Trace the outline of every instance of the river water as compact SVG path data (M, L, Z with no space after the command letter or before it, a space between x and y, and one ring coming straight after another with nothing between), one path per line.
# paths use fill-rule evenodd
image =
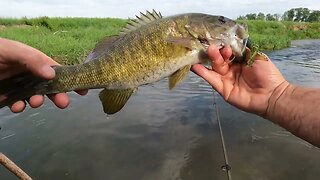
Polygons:
M132 179L143 180L180 180L206 180L210 179L221 180L227 179L226 173L220 169L224 161L215 108L213 104L213 93L211 87L199 77L191 73L187 79L173 91L168 91L167 79L151 85L141 87L137 93L133 95L123 110L115 115L107 117L103 112L98 97L98 91L94 90L89 92L87 96L81 97L71 93L71 105L65 110L56 109L50 101L46 101L45 105L38 109L29 108L21 114L13 114L6 108L0 110L0 151L5 154L35 179L97 179L120 180ZM274 124L255 115L249 114L233 107L224 102L220 96L214 93L225 138L232 178L240 180L320 179L320 150L300 139ZM294 84L313 87L320 87L320 40L293 41L292 48L267 53L288 80ZM0 166L0 179L16 179L7 170Z

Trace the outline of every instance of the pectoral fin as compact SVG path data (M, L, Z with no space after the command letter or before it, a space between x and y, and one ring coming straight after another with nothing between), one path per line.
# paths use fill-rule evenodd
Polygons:
M182 68L178 70L169 77L169 89L171 90L177 86L177 84L179 84L187 75L190 70L191 66L192 65L187 65Z
M99 96L100 100L102 103L104 112L108 114L113 114L121 110L126 103L130 97L137 89L138 88L133 88L135 89L125 89L111 90L105 89L100 92Z
M194 32L190 25L185 25L185 29L188 31L191 36L197 39L198 39L199 36L198 35L195 31Z
M194 49L194 42L192 37L168 37L166 40L167 42L182 46L187 48L191 50Z

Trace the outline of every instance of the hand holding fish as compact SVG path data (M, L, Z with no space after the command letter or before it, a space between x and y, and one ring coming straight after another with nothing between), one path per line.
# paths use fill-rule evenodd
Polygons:
M287 83L279 71L271 61L259 60L259 56L251 66L249 66L244 63L239 64L233 63L227 63L232 55L231 47L227 47L220 50L214 46L210 46L208 50L209 56L212 60L211 64L212 66L212 70L208 70L203 66L199 64L193 66L192 70L203 78L212 85L214 89L222 95L227 102L243 110L261 115L262 115L266 112L268 105L268 101L273 92L280 84Z
M214 46L210 46L208 50L209 57L211 58L212 69L208 69L200 64L193 65L192 70L197 74L202 77L218 92L222 95L227 102L245 111L257 114L283 127L295 135L319 147L320 147L320 120L319 116L320 108L320 90L311 88L300 87L293 85L286 81L280 72L272 62L271 60L266 61L260 56L256 57L252 66L242 64L230 63L231 51L230 47L226 47L220 50Z
M13 76L22 72L28 71L41 78L46 79L51 79L55 77L55 72L51 66L59 64L46 55L38 50L26 45L19 42L6 39L0 37L0 80ZM63 108L67 107L69 103L69 99L65 93L61 93L57 94L47 95L55 104L58 108ZM31 107L36 108L42 105L44 101L44 95L34 95L28 99L28 103L29 103ZM19 112L23 111L26 105L24 101L18 101L10 106L11 111L15 112ZM84 91L79 94L85 94L86 92ZM0 99L3 98L0 93ZM23 91L23 89L20 90Z

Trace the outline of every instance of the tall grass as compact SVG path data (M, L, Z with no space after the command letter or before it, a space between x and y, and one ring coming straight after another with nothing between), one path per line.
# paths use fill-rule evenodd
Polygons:
M108 18L56 18L41 17L29 19L27 18L13 19L0 19L0 37L12 39L20 41L36 48L42 51L59 62L65 64L72 64L82 62L96 43L104 37L117 34L121 28L125 26L126 20L122 19ZM287 22L265 21L240 21L240 23L246 23L249 28L249 32L250 36L255 43L259 44L262 49L280 49L290 46L290 42L295 39L320 38L320 23L301 23Z
M99 40L106 36L116 35L122 27L126 25L126 20L121 19L101 18L56 18L40 17L42 18L26 19L27 18L19 19L0 19L0 37L2 37L20 41L36 48L42 51L59 62L65 64L72 64L82 62L90 51Z

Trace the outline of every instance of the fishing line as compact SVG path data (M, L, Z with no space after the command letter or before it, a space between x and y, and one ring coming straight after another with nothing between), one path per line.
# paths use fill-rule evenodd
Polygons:
M229 165L229 161L226 147L225 142L225 141L222 128L220 119L219 110L218 106L216 102L216 98L215 91L213 91L213 106L215 110L216 118L216 119L218 123L219 128L220 136L223 152L225 164L222 167L221 165L221 169L227 173L228 179L228 180L232 180L231 173L231 166Z

